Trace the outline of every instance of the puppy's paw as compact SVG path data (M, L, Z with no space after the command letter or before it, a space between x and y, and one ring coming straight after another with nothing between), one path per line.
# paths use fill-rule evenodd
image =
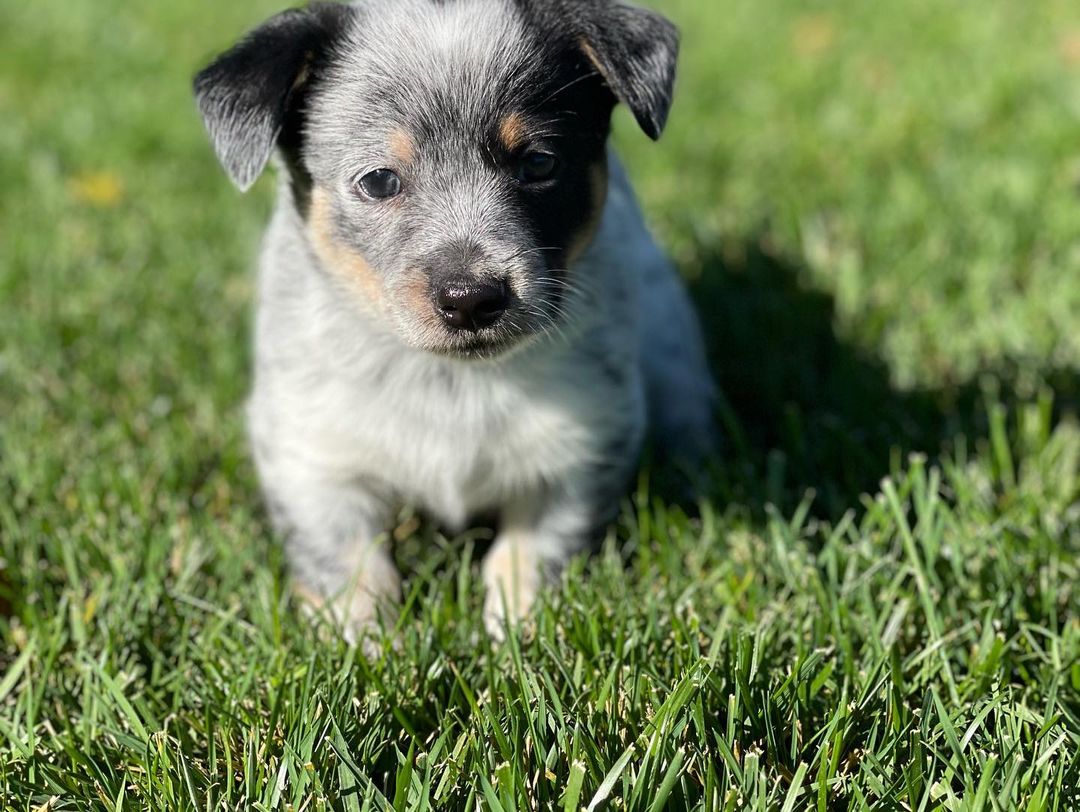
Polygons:
M483 563L482 573L486 591L484 614L485 625L490 636L500 642L505 638L507 625L516 625L526 618L538 595L543 579L541 563L524 540L504 537L496 541Z
M350 644L358 645L369 659L379 655L382 628L379 615L386 618L401 601L401 578L389 557L384 554L373 554L367 558L363 566L350 576L341 588L334 591L315 589L303 584L294 585L294 591L309 614L322 614L330 619Z

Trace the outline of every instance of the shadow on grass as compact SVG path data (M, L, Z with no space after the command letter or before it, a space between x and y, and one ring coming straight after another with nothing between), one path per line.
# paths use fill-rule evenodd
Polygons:
M734 251L705 251L691 269L697 280L690 286L702 317L710 361L721 391L719 414L724 442L714 494L722 504L740 504L759 514L768 502L787 512L813 488L815 513L835 517L855 504L860 494L870 491L911 452L922 452L933 458L950 449L956 437L984 437L988 429L986 403L1030 399L1041 384L1054 390L1057 411L1075 407L1080 380L1075 370L1045 369L1045 362L1004 364L976 375L972 380L933 389L901 390L893 385L887 366L874 354L837 335L834 298L805 284L799 267L765 250L760 243L748 242Z

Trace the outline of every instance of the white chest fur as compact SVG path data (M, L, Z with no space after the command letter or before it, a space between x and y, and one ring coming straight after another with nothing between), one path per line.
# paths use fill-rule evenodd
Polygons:
M557 483L577 474L594 462L617 421L607 412L612 404L626 401L569 356L516 357L503 364L449 361L405 352L389 362L382 356L379 371L369 375L314 376L302 387L295 380L276 388L276 445L290 456L299 456L342 479L358 477L383 484L403 501L425 508L451 527L460 527L471 514L498 506L545 484Z

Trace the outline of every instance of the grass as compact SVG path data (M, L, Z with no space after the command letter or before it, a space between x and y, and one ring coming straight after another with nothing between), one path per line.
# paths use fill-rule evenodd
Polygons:
M646 470L598 556L576 560L560 586L547 593L531 633L495 647L481 634L477 534L445 539L427 527L406 532L396 553L407 575L407 602L395 626L402 646L371 662L295 614L246 451L239 408L247 388L252 255L271 202L270 180L240 200L215 165L188 96L188 78L204 59L278 6L270 2L123 5L113 0L0 5L0 682L0 809L759 809L1064 810L1080 808L1080 435L1080 11L1071 0L888 4L670 0L662 5L686 30L680 97L665 141L653 147L621 118L618 134L652 221L696 291L725 398L720 415L727 439L714 490L693 519L655 494Z

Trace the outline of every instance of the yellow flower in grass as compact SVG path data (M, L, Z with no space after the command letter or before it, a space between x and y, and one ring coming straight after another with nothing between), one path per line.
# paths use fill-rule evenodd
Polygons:
M122 201L124 194L123 182L118 175L108 171L88 171L77 174L68 180L68 192L72 199L77 202L99 208L114 208Z

